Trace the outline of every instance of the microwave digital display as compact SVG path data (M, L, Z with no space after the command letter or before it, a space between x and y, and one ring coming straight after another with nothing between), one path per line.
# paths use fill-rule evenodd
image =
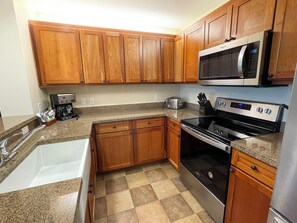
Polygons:
M232 108L236 108L246 110L251 110L251 104L238 103L232 102L231 101L231 106Z

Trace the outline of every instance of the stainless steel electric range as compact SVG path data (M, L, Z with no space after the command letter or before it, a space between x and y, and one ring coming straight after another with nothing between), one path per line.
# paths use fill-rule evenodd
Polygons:
M277 132L280 130L282 116L284 105L256 102L224 98L217 98L215 105L215 112L214 116L208 117L201 117L182 120L181 145L181 165L180 176L181 180L217 223L223 222L225 209L226 200L232 149L230 145L233 140L243 139L248 137Z

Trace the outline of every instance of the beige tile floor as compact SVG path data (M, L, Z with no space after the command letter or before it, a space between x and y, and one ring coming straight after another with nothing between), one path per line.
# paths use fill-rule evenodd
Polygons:
M164 223L168 222L183 223L213 223L213 221L199 203L179 180L179 174L167 160L162 162L139 167L136 167L113 173L97 176L96 193L96 200L95 223L114 223L118 222L123 223Z

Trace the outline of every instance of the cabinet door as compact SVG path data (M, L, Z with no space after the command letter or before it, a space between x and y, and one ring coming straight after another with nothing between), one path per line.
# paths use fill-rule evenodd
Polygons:
M175 82L183 82L184 80L183 63L184 42L184 34L180 35L175 38L174 51L174 70Z
M172 165L173 165L178 171L180 167L180 133L170 128L168 128L167 135L167 146L168 158Z
M32 32L32 36L36 60L37 69L39 74L39 81L40 85L55 84L78 84L83 82L83 76L81 56L79 34L79 30L72 28L68 28L38 25L31 25Z
M102 171L106 171L118 169L131 166L134 164L133 151L133 139L132 134L129 130L124 132L121 132L101 134L97 135L97 146L99 151L101 162L102 167Z
M162 39L161 40L161 51L162 69L163 81L166 82L175 82L174 71L174 48L175 42L174 38L164 38Z
M297 22L296 18L297 4L296 0L284 0L282 1L277 1L277 6L275 20L274 25L270 64L269 69L269 74L271 77L272 83L277 84L287 84L292 83L296 66L297 58Z
M205 26L205 48L209 48L223 43L227 40L230 39L231 23L232 13L232 7L233 6L228 3L227 3L206 16L205 21L206 19Z
M149 36L143 36L142 40L143 54L143 66L144 82L150 82L152 83L161 81L160 70L161 63L160 56L160 39L159 37Z
M241 37L255 33L267 30L271 30L273 27L273 23L276 1L277 0L237 0L233 2L232 31L231 33L232 37L240 38Z
M103 43L103 36L101 32L97 31L84 30L80 30L80 35L82 55L84 72L84 79L86 84L94 84L103 83L105 80L104 54Z
M135 161L136 165L137 164L158 160L165 158L164 141L164 128L163 126L161 127L157 127L141 129L136 130L134 137Z
M107 32L103 34L104 44L104 54L105 62L106 78L106 82L109 83L120 83L124 82L124 61L123 42L123 38L122 34L115 32Z
M232 166L230 175L229 180L228 193L226 209L225 222L228 223L249 223L253 222L262 223L266 223L272 194L272 189L271 189L248 175Z
M184 66L185 82L197 82L198 80L198 52L204 49L204 22L198 22L187 30L186 29L185 36L185 57Z
M142 55L142 42L141 35L135 34L124 34L124 42L125 62L125 67L126 83L140 83L142 80L142 69L141 65Z

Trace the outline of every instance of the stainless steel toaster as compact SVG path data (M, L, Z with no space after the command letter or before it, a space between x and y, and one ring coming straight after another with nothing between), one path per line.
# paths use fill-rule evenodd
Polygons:
M184 103L182 99L179 97L169 97L171 98L167 98L164 103L164 107L170 109L180 109L182 108Z

